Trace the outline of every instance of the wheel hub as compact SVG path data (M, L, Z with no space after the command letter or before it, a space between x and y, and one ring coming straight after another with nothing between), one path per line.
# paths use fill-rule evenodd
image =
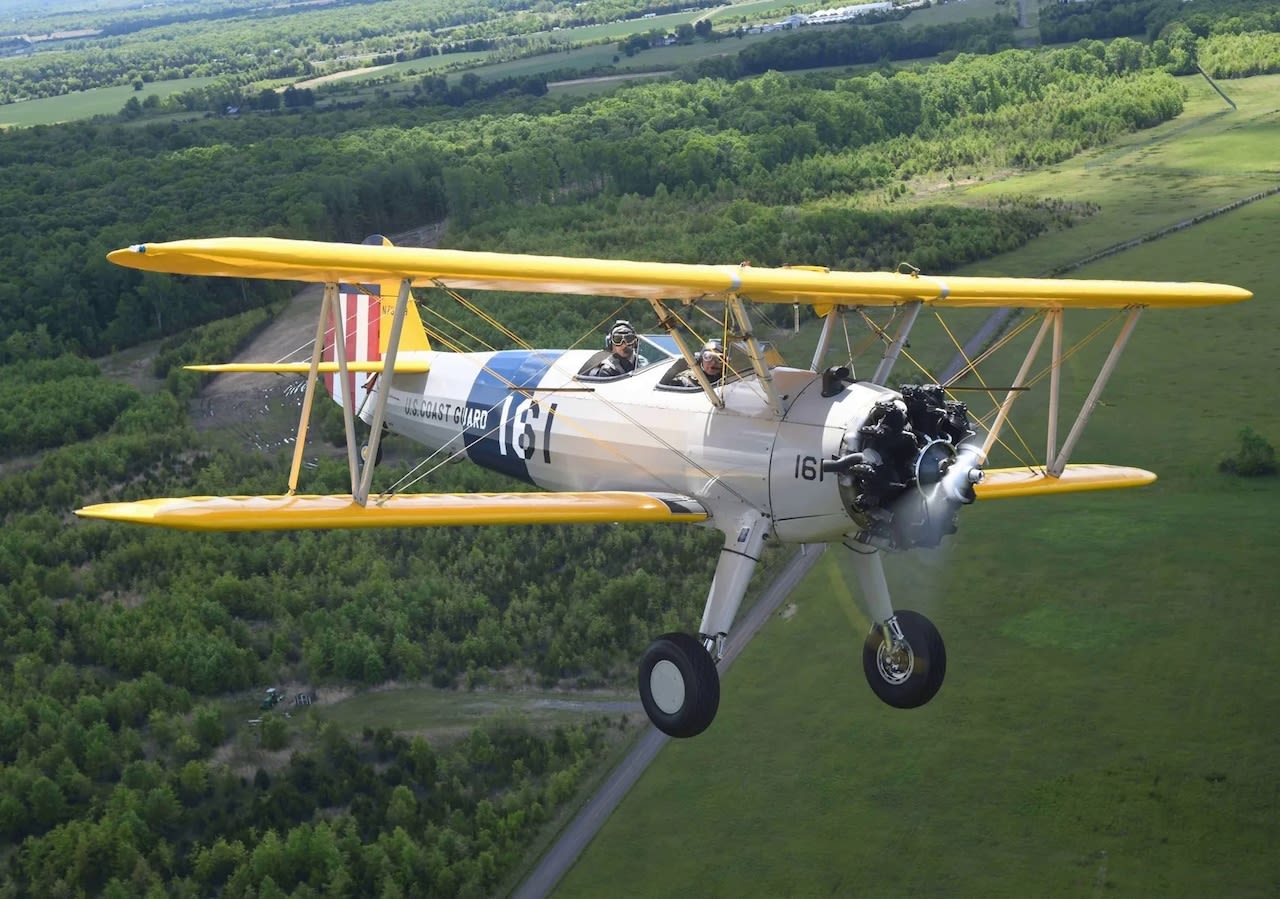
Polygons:
M679 712L684 705L686 692L684 679L677 665L670 661L664 659L657 662L653 667L650 674L650 690L654 703L664 714L673 715Z
M911 676L914 666L914 654L909 643L895 641L891 644L886 641L880 645L877 651L877 666L880 676L888 683L897 685L906 682Z

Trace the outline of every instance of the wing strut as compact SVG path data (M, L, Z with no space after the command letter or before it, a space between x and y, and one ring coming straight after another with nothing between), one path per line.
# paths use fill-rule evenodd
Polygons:
M904 304L905 318L898 330L897 335L889 345L872 378L872 383L883 386L886 382L902 351L905 346L911 330L922 306L922 300L916 299Z
M825 318L814 353L813 359L810 368L817 373L823 360L829 349L832 337L843 318L844 307L837 305L830 308Z
M716 407L723 409L725 404L723 398L719 396L707 378L673 322L672 317L661 300L650 297L649 301L657 316L659 324L672 338L685 360L689 371L693 373L707 396Z
M765 393L771 408L779 418L784 414L771 374L752 329L750 319L740 296L734 293L726 300L736 320L747 349L748 354L759 383Z
M1110 352L1101 369L1088 396L1085 401L1072 428L1066 438L1060 452L1049 466L1048 473L1055 477L1060 476L1066 465L1070 455L1083 431L1095 408L1102 392L1120 357L1135 327L1143 307L1137 306L1131 308ZM1055 372L1059 360L1054 358Z
M1048 313L1054 324L1052 348L1052 361L1050 376L1050 394L1048 400L1048 416L1046 430L1046 450L1045 459L1047 464L1054 459L1057 451L1057 429L1060 394L1063 326L1064 309L1056 309Z
M351 382L349 378L349 368L346 349L346 315L342 312L338 298L338 285L332 281L325 285L321 316L325 318L325 305L332 315L335 326L335 355L338 365L337 383L343 385L343 399L342 403L350 480L354 494L358 481L358 460L354 420L355 416L354 402L355 390L346 388Z
M296 494L301 466L318 377L319 367L324 347L325 328L327 320L327 314L333 301L333 294L326 288L322 301L320 314L318 320L311 361L307 379L295 446L288 483L288 496Z
M391 379L385 378L380 385L374 408L368 451L358 488L353 495L354 501L362 506L367 505L370 490L387 407L391 391ZM394 372L410 291L410 280L405 278L401 281L384 361L384 372Z

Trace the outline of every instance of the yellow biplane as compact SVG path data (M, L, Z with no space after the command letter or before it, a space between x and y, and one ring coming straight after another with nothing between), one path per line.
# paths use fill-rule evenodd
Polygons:
M1252 296L1246 289L1214 284L923 276L916 272L881 273L567 258L395 247L380 237L358 245L257 238L224 238L137 245L109 254L115 264L151 272L315 282L325 285L310 362L199 366L203 371L305 373L307 389L286 493L278 495L168 498L94 505L77 511L82 516L194 530L242 530L600 522L691 522L718 529L725 539L697 635L670 632L657 638L642 656L638 682L642 702L653 724L674 737L694 736L710 725L719 705L717 661L765 542L834 544L849 558L873 624L862 651L865 674L876 696L896 708L920 707L938 692L945 673L945 645L933 624L919 613L893 609L879 551L932 547L955 530L959 509L979 499L1123 488L1151 483L1156 475L1132 467L1067 463L1143 309L1235 303ZM473 353L433 350L413 296L412 288L614 296L648 302L661 332L644 336L627 327L602 350L519 349ZM938 384L885 386L920 310L1029 308L1040 322L1030 349L981 435L964 405ZM546 492L495 494L372 494L372 479L383 433L389 431L535 485ZM1072 308L1119 310L1120 330L1074 423L1058 443L1062 315ZM991 470L984 465L1046 339L1050 337L1047 452L1041 465ZM344 414L351 493L332 497L298 492L308 422L321 375ZM748 304L811 305L825 321L810 368L786 368L754 330ZM871 378L856 379L849 365L822 366L842 322L877 308L893 310L896 330L881 332L883 352ZM722 315L724 341L699 347L690 342L689 311L710 306ZM631 359L624 371L609 368L615 349ZM370 426L368 444L357 442L356 418Z

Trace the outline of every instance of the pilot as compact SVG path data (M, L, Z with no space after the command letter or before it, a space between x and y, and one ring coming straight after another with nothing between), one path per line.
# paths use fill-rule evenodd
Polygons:
M606 337L606 348L611 349L611 354L590 370L589 375L597 377L615 377L632 372L636 368L645 366L648 362L637 354L638 335L631 324L625 320L617 320Z
M695 356L695 361L710 383L714 386L720 383L724 375L724 351L722 342L716 338L706 342ZM675 377L674 382L677 386L692 387L700 387L694 371L687 369Z

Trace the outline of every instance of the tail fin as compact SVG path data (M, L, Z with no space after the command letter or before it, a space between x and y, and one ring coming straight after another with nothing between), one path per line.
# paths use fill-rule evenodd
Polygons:
M327 362L336 360L337 321L342 321L347 362L381 362L388 350L400 284L397 280L372 284L339 286L336 316L327 326L323 359ZM355 409L359 410L367 398L376 376L349 373L345 386L336 372L325 374L326 387L332 399L341 405L345 392L353 396ZM411 299L407 306L398 347L399 352L429 351L430 345L415 304ZM364 242L390 246L390 240L375 235Z

